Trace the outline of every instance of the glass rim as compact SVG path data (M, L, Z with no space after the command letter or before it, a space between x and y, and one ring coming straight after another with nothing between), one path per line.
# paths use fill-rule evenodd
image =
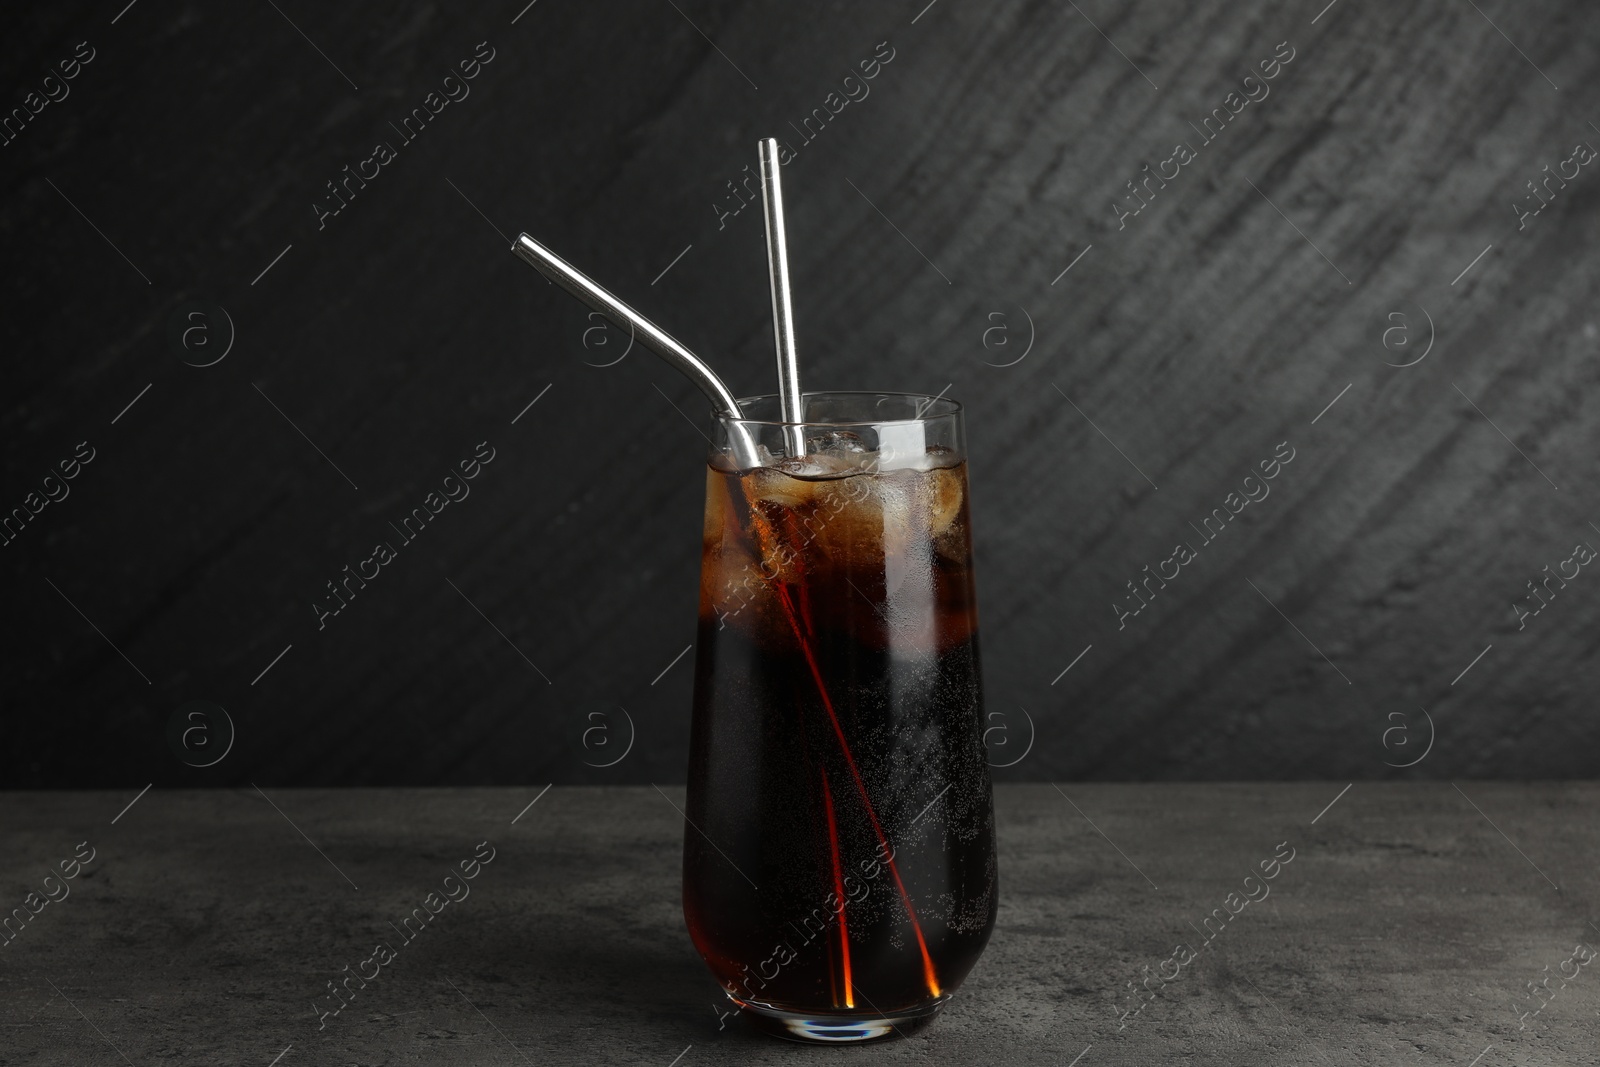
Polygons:
M851 397L904 398L926 403L922 414L911 418L892 418L829 420L807 420L792 422L776 419L735 418L720 413L713 412L716 422L756 427L780 427L789 426L822 427L880 426L922 424L944 418L959 417L964 409L961 403L943 396L901 391L869 390L816 390L803 392L801 397ZM780 394L770 393L735 398L741 407L760 401L778 401Z

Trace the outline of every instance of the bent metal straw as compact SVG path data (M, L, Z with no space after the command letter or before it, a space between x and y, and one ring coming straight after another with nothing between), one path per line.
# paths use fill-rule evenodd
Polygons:
M515 254L565 290L621 328L627 329L649 349L689 378L706 396L717 413L727 418L737 463L742 470L762 466L762 461L747 427L742 423L742 410L730 390L706 363L659 327L526 233L522 233L511 248Z

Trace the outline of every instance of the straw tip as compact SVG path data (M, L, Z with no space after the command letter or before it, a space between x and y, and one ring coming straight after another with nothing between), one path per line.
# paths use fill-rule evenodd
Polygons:
M509 250L519 258L536 267L542 267L548 254L541 244L527 233L523 232L509 245Z

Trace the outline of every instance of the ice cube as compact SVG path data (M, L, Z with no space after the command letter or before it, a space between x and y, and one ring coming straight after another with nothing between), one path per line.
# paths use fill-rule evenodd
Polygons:
M758 564L742 546L734 543L725 543L706 557L703 567L702 586L702 613L718 619L725 625L736 618L745 630L752 631L759 627L761 616L771 610L771 583Z
M742 480L752 506L764 502L790 508L794 508L810 502L814 494L814 483L803 477L796 476L792 469L803 466L805 460L777 460L777 465L760 468L744 476Z
M931 529L934 537L944 533L959 515L963 498L963 481L960 467L936 467L927 471L922 478L926 486L931 512Z
M822 480L842 477L856 472L861 469L857 453L841 452L813 452L803 457L785 458L776 461L771 468L795 478L811 480Z
M868 451L857 433L845 430L828 430L809 437L807 443L808 451L814 453L842 454L846 455L861 453Z
M720 544L726 535L731 509L731 502L729 498L729 477L714 467L708 467L703 536L704 541L712 545Z
M907 468L919 469L928 448L923 424L914 422L882 424L878 428L878 450L873 469L892 470Z
M926 577L929 547L923 519L918 507L922 496L919 485L901 477L887 477L879 475L876 481L882 549L885 600L892 603L901 593L908 578L915 578L919 573Z

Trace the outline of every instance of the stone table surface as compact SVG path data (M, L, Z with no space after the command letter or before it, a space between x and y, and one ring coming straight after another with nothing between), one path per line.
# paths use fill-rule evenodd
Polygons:
M996 793L1002 888L998 925L986 954L939 1020L912 1038L859 1048L807 1048L766 1038L718 1014L719 995L689 941L679 907L682 787L427 789L0 793L0 891L7 911L44 899L45 876L78 853L94 857L0 948L0 1064L630 1064L689 1067L710 1063L1127 1064L1305 1064L1574 1065L1600 1062L1600 969L1586 971L1588 946L1599 946L1600 783L1128 784L1004 785ZM318 1022L328 983L356 965L462 860L493 851L463 900L451 904L339 1014ZM1195 930L1261 860L1294 850L1262 901L1250 903L1207 944ZM1197 954L1169 984L1154 978L1137 1014L1129 984L1171 969L1176 944Z

